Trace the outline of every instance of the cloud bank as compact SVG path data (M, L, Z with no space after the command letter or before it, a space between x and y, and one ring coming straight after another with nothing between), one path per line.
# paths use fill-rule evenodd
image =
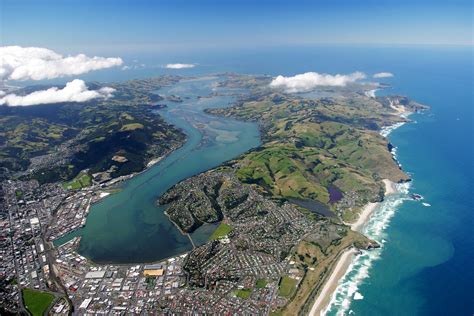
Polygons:
M64 88L60 89L56 87L48 88L50 89L36 91L24 96L20 96L15 94L8 94L1 97L0 93L0 105L17 106L27 106L41 104L47 104L65 102L85 102L94 99L101 98L106 99L111 97L115 89L108 87L103 87L97 90L89 90L84 81L83 80L75 79L74 81L68 82Z
M0 80L41 80L57 78L66 76L83 74L91 71L113 67L123 64L122 58L89 57L83 54L79 54L75 56L69 56L65 57L51 50L45 48L35 47L6 46L0 48Z
M170 69L179 69L194 68L195 66L196 65L192 64L176 63L174 64L167 64L165 67L165 68Z
M134 70L143 69L147 66L144 64L140 64L136 65L126 65L121 68L121 70L125 71L130 70Z
M345 75L338 74L334 75L326 74L321 74L314 72L309 72L300 74L290 77L285 77L280 75L273 79L269 86L276 88L280 88L290 93L307 92L319 86L344 86L355 81L366 78L365 74L361 72L356 72Z
M395 76L392 73L388 72L379 72L381 73L377 73L373 75L373 78L387 78Z

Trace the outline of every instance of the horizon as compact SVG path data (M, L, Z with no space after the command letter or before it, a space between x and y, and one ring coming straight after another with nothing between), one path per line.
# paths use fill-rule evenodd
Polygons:
M170 53L216 49L237 49L316 45L374 45L417 46L421 45L442 46L470 46L474 45L472 33L472 6L470 1L458 1L447 4L441 1L419 1L414 4L409 1L367 1L355 4L347 1L298 1L288 4L283 1L266 1L255 3L251 1L228 1L224 3L211 0L201 1L197 4L187 1L164 1L152 2L144 0L136 1L59 1L5 0L0 4L2 19L1 46L45 47L66 54L85 53L89 54Z

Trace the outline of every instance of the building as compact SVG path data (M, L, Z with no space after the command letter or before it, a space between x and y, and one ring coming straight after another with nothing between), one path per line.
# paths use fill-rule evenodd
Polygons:
M163 268L161 264L153 264L149 265L145 265L144 267L144 270L148 270L161 269Z
M87 308L90 304L92 300L92 298L88 298L84 300L81 304L79 308L80 309L87 309Z
M99 279L104 277L105 273L105 271L89 271L85 276L86 279Z
M162 276L164 272L164 270L162 269L145 269L143 272L144 276Z

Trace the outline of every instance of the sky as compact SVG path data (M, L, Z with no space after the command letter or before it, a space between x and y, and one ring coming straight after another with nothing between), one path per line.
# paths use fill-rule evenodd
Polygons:
M89 54L120 54L141 52L174 51L227 48L239 48L323 44L369 44L373 45L412 44L473 45L473 8L470 0L428 1L399 0L347 1L342 0L312 1L224 0L216 1L204 0L192 1L176 0L172 1L116 0L0 0L0 46L11 45L45 47L67 54L82 52Z

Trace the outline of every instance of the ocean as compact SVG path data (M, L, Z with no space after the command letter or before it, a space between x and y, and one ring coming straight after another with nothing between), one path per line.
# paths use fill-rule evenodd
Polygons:
M124 57L127 63L137 64L136 69L103 71L82 77L88 80L111 81L165 74L196 75L227 71L252 74L291 75L311 71L333 73L365 72L369 75L384 71L393 73L395 77L378 80L390 84L390 88L376 93L403 94L431 107L427 112L410 116L413 121L395 130L388 136L396 149L397 159L405 171L411 175L413 182L401 187L402 193L386 199L367 227L367 233L383 244L382 248L357 258L339 287L327 314L337 315L472 315L474 311L474 298L473 181L474 176L473 53L472 47L422 46L342 46L308 46L234 50L192 51L175 54L132 54ZM164 70L161 65L172 62L196 63L196 68L178 71ZM407 198L410 193L419 193L425 198L421 201L412 201Z

